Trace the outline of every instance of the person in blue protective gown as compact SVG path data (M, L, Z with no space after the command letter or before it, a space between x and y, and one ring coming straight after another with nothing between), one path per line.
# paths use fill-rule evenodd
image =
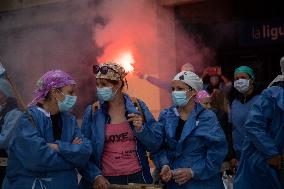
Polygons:
M24 115L19 118L16 135L10 146L7 170L7 175L10 187L8 189L74 189L78 188L77 173L76 169L85 166L91 154L92 148L89 140L83 137L74 117L67 112L75 105L77 97L75 95L75 81L65 72L58 70L52 70L43 75L37 83L37 88L35 91L35 98Z
M110 184L115 184L126 185L130 183L150 184L152 181L148 159L147 152L153 152L158 150L162 142L162 135L160 127L143 101L139 99L131 97L127 94L123 92L123 88L126 83L125 77L127 73L123 67L116 63L112 62L107 62L102 64L94 70L96 77L98 102L88 106L83 118L82 131L92 142L93 148L93 153L86 169L80 170L82 177L80 187L86 189L107 189Z
M283 183L284 175L283 157L284 153L284 62L283 64L283 73L276 78L270 85L270 86L262 92L258 100L255 102L250 111L245 125L246 133L246 137L244 143L244 148L242 152L241 157L234 184L234 189L257 189L255 188L264 189L281 189L284 187Z
M166 183L166 187L172 189L220 189L224 188L222 181L220 172L221 166L227 154L227 142L223 131L214 113L210 110L203 108L201 104L195 102L194 99L198 91L202 89L203 82L197 75L189 71L182 71L175 76L171 84L172 86L172 98L174 105L171 107L164 110L160 113L159 120L163 127L164 137L164 142L159 152L154 154L156 166L161 169L160 174L161 179Z
M261 93L262 89L255 81L255 76L254 72L250 67L246 66L241 66L236 68L234 72L234 83L235 93L234 98L231 104L230 109L229 119L232 126L232 130L233 146L235 151L235 155L236 159L234 159L235 165L239 161L243 143L245 136L245 132L244 125L249 111L251 107L256 101Z
M6 79L0 78L0 132L1 130L0 139L0 149L4 149L7 150L9 145L9 143L13 137L13 135L17 119L21 114L21 112L19 109L18 105L17 100L13 95L10 84L9 83Z
M7 180L5 177L6 173L6 169L8 157L8 148L11 141L13 140L16 128L16 125L19 117L21 116L22 112L19 110L17 101L13 94L11 85L10 84L7 79L1 78L0 79L0 185L1 183L3 189L7 187Z

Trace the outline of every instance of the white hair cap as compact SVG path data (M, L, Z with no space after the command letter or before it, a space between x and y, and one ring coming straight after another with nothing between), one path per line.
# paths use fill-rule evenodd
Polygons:
M275 83L280 82L284 82L284 58L283 56L280 60L280 64L282 75L278 75L269 85L268 87L270 87Z
M280 61L280 64L282 75L284 75L284 57L282 57Z
M190 71L183 71L179 73L174 77L173 81L174 80L181 81L185 83L197 91L198 91L202 90L203 86L203 82L202 79L198 78L200 77L194 73Z

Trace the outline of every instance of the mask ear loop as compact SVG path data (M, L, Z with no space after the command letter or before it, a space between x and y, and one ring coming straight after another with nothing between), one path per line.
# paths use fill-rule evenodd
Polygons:
M250 79L252 87L253 86L255 85L255 78L251 77Z
M58 101L56 102L63 102L65 98L66 95L61 91L58 89L56 89L57 91L61 93L64 97L63 101L61 101L56 98L54 98Z
M127 88L128 90L128 83L125 77L124 81Z
M197 93L192 95L188 98L188 103L195 95L196 97ZM190 89L186 90L186 92L194 91L192 90L194 89Z
M194 94L189 97L188 102L195 96L197 95L195 94Z
M254 87L255 83L255 79L251 76L249 74L249 80L248 78L249 82L249 89L247 90L249 90Z
M118 87L114 93L114 97L116 95L119 88Z
M56 90L59 92L65 97L65 94L61 91L58 89Z

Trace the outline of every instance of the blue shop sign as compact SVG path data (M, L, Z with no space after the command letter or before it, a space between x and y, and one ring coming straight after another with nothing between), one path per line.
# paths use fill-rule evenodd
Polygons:
M240 45L256 45L275 44L279 44L283 43L284 45L284 22L277 22L273 21L275 22L252 23L246 23L242 24L240 33L240 37L239 39Z

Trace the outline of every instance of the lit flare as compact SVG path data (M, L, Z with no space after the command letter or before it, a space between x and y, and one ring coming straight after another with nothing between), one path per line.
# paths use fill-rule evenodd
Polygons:
M121 53L115 60L115 62L119 64L124 68L126 72L130 72L134 71L134 69L133 65L135 62L135 61L131 52L129 51L127 52Z

